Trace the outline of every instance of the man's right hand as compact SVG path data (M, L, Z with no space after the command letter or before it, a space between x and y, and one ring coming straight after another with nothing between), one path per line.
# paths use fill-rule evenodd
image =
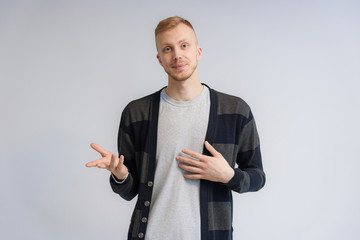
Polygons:
M95 150L100 153L102 157L101 159L90 162L85 165L87 167L96 167L106 169L112 173L114 174L117 179L122 180L126 178L128 174L128 170L126 166L124 164L124 157L122 154L119 159L116 154L110 152L104 149L99 145L94 143L93 143L89 145Z

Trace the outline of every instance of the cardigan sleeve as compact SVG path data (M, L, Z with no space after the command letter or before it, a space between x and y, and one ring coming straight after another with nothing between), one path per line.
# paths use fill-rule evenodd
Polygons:
M124 165L128 168L129 174L125 181L122 183L116 183L110 175L110 183L112 190L126 200L132 200L138 193L138 183L135 154L134 137L134 132L130 124L130 119L127 108L125 108L122 114L119 130L118 137L118 148L119 156L124 154Z
M235 191L240 193L258 191L264 186L265 182L265 174L263 170L259 138L256 126L255 121L250 110L249 115L246 122L243 126L239 135L238 144L238 151L236 157L237 168L234 169L235 173L233 177L227 184L228 187Z

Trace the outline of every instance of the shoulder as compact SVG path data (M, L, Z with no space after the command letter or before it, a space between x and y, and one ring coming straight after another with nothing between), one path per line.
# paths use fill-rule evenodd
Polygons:
M138 99L133 100L127 104L124 110L125 111L142 111L146 110L150 107L154 97L156 94L157 93L153 93L151 94Z
M147 121L150 117L150 113L153 101L157 98L159 94L159 90L158 92L156 92L138 99L136 99L128 103L124 109L122 113L122 119L127 123L126 125L132 122Z
M213 90L216 95L217 99L217 113L218 115L229 114L239 114L244 116L248 118L251 114L251 110L249 105L241 98L237 96L230 95L225 93L214 90Z

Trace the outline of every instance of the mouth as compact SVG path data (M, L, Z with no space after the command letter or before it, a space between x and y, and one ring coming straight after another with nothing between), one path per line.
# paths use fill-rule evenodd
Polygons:
M186 66L186 64L176 64L172 66L173 69L177 71L183 70Z

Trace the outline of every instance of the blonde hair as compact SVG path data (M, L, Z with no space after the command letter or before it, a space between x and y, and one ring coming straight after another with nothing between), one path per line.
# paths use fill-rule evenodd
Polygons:
M193 27L189 21L178 16L173 16L175 17L170 17L163 20L159 22L155 30L155 37L159 34L166 31L170 30L174 28L181 23L182 23L189 27L195 32L194 28Z

